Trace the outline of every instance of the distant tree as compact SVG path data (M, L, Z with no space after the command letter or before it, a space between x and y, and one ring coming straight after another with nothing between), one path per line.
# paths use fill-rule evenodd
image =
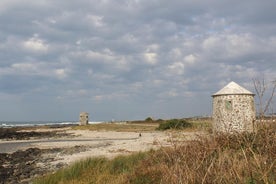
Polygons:
M165 121L162 119L158 119L157 118L156 122L160 123Z
M148 117L144 120L147 122L150 122L154 120L150 117Z
M264 118L266 113L270 110L272 111L271 113L273 114L273 109L268 109L271 108L272 108L272 104L273 98L275 94L276 86L276 80L272 81L270 85L268 85L264 78L264 76L261 80L259 79L253 79L253 83L255 88L257 100L258 101L257 104L258 108L257 110L258 116L262 119ZM270 87L271 89L270 94L267 94L269 89Z

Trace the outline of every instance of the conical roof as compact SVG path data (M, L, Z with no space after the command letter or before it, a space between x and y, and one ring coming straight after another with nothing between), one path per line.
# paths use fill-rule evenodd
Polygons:
M211 96L227 95L239 94L254 95L253 93L242 87L236 83L232 81L233 82L231 82L223 88Z

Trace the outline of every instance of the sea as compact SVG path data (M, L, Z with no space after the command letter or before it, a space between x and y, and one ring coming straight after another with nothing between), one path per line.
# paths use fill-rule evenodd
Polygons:
M79 123L80 122L72 121L0 121L0 128L4 128L19 127L25 127L42 126L55 126L78 125ZM94 124L105 123L102 121L92 121L94 122L89 122L89 124Z

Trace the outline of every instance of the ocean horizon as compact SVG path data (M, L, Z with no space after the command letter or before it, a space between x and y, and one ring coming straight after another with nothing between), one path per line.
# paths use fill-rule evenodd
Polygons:
M79 121L0 121L0 128L4 128L19 127L24 127L41 126L54 126L71 125L75 125L79 124ZM89 124L95 124L104 123L104 121L90 121Z

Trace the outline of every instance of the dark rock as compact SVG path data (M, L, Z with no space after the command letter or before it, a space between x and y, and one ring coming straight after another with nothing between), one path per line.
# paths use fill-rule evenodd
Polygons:
M0 176L1 180L0 184L3 183L23 183L20 181L25 181L31 178L31 172L35 170L36 166L36 161L41 155L41 150L37 148L31 148L24 151L22 150L17 151L11 154L6 153L2 153L1 155L0 164Z
M0 184L12 184L14 183L19 184L30 183L31 179L35 176L40 176L45 174L49 172L55 171L66 166L67 165L62 162L54 166L50 164L52 161L56 161L56 157L57 153L63 154L71 154L86 151L88 148L84 146L73 146L75 147L65 148L43 149L35 148L31 148L24 150L19 150L12 153L0 153ZM15 139L31 139L37 137L41 138L50 137L67 136L71 134L68 134L57 132L22 132L15 128L10 128L6 129L0 128L0 139L12 140Z
M13 140L27 140L35 138L40 138L57 137L68 136L71 134L67 134L63 132L59 131L48 131L44 132L28 131L20 131L20 129L18 128L0 128L0 139Z

